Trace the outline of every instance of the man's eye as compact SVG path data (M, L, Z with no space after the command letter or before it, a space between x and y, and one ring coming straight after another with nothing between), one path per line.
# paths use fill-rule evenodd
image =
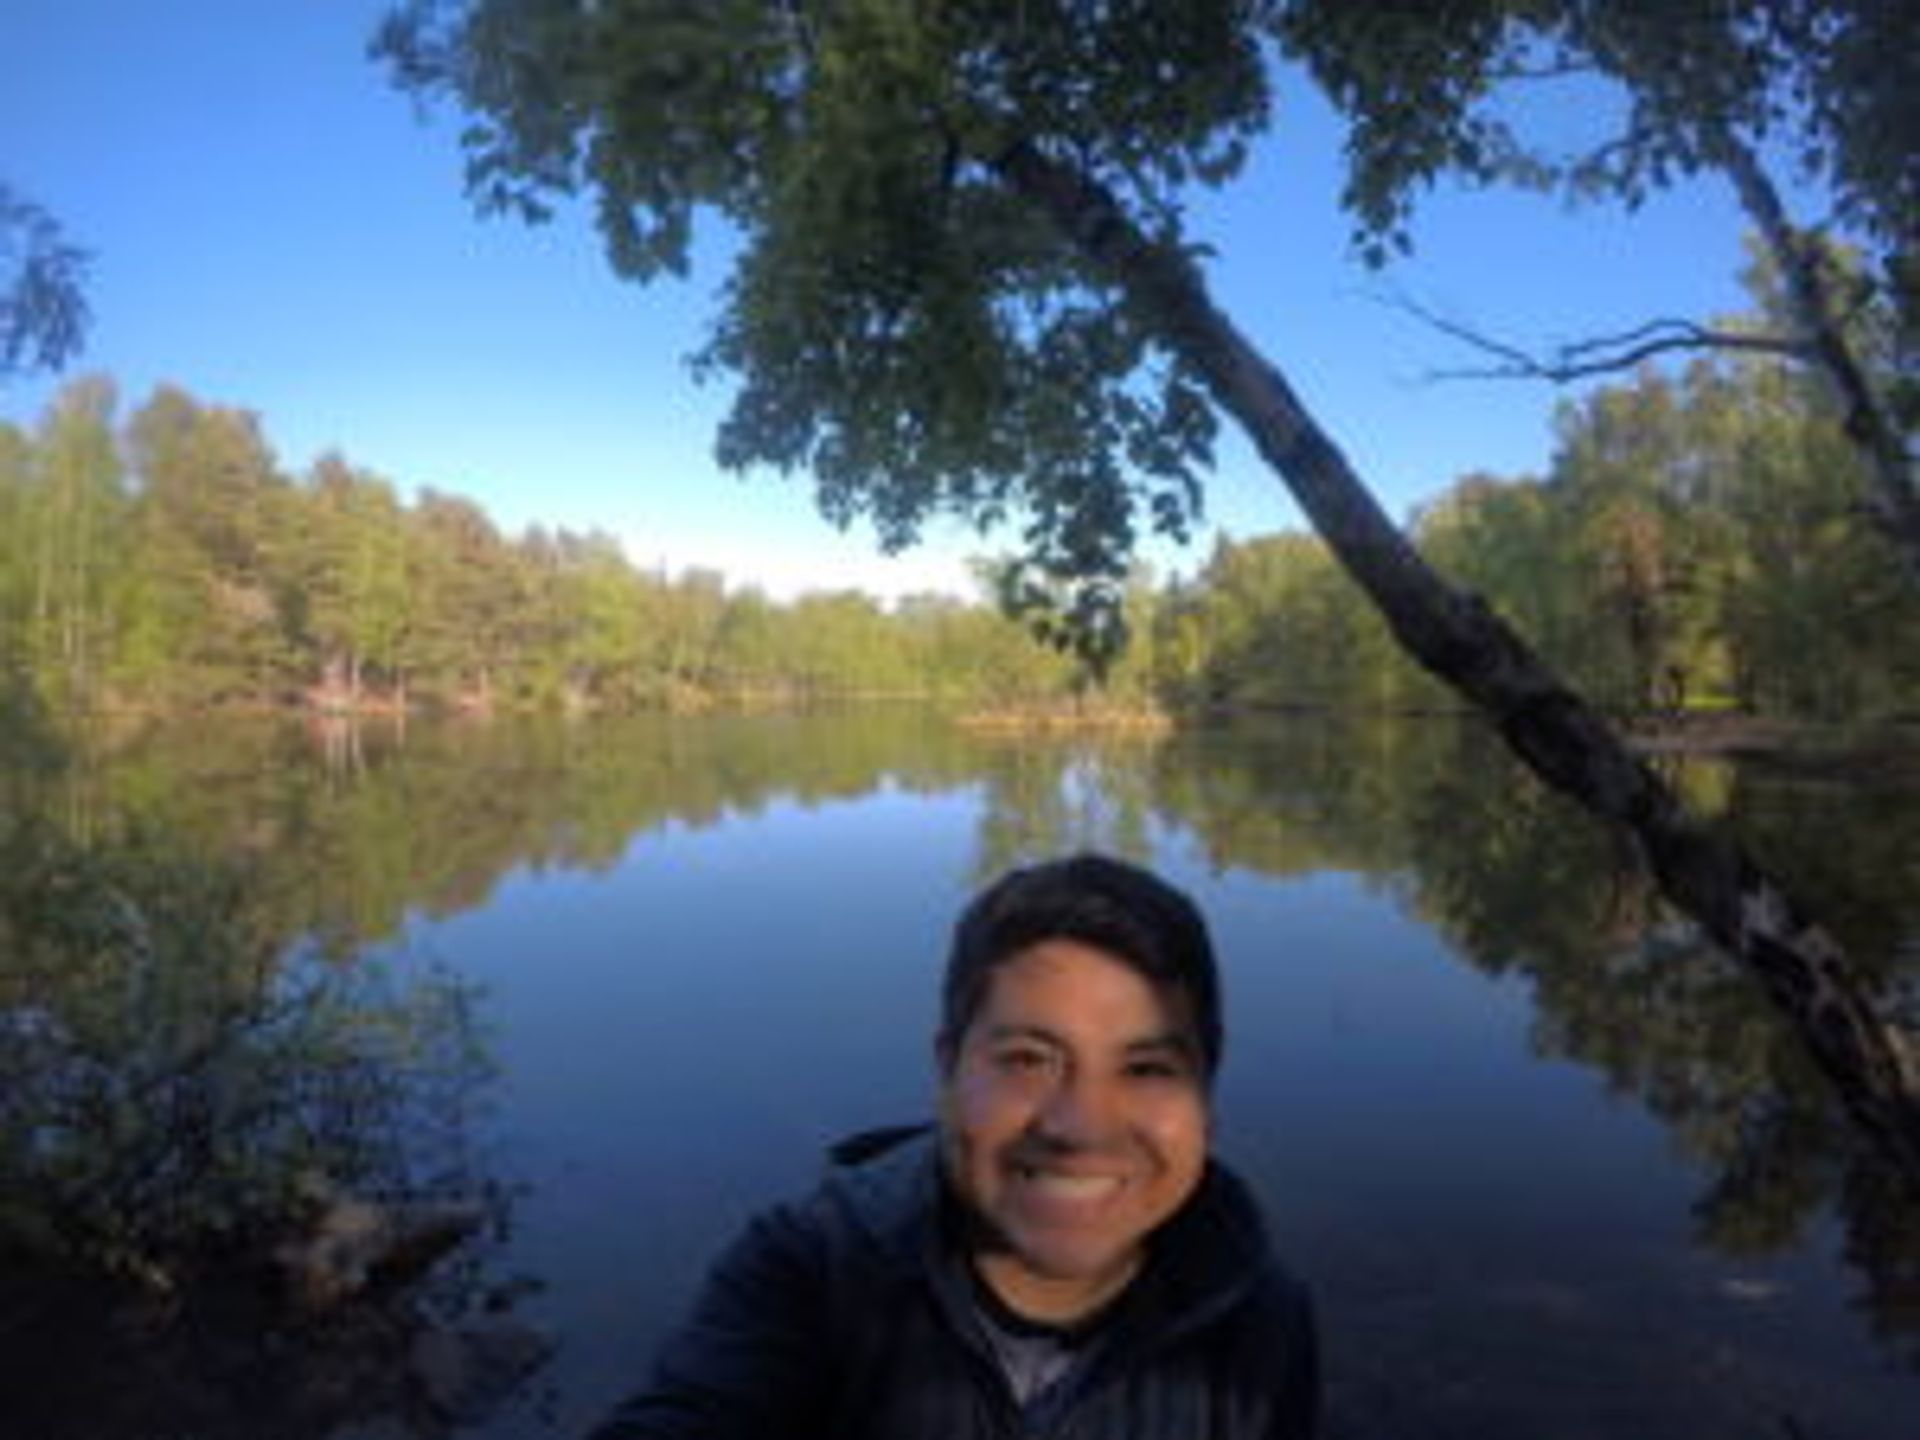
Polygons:
M1178 1061L1165 1058L1144 1058L1131 1061L1126 1065L1124 1073L1130 1078L1154 1080L1176 1080L1184 1078L1187 1073L1186 1067Z
M996 1067L1003 1071L1011 1073L1033 1073L1046 1068L1051 1062L1048 1053L1035 1049L1012 1049L998 1052L994 1058Z

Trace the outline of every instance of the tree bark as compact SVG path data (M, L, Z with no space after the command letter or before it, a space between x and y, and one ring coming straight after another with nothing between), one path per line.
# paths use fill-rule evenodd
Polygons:
M1540 661L1513 630L1479 599L1446 584L1398 529L1275 369L1212 303L1202 275L1184 254L1146 239L1103 185L1021 140L990 160L1002 183L1044 211L1086 259L1109 276L1170 349L1202 374L1216 403L1238 421L1290 490L1343 567L1378 606L1404 648L1488 717L1519 756L1544 780L1634 837L1667 898L1747 968L1794 1027L1856 1121L1913 1185L1920 1188L1920 1043L1880 1009L1880 988L1728 837L1691 818L1659 778L1631 753L1594 710Z

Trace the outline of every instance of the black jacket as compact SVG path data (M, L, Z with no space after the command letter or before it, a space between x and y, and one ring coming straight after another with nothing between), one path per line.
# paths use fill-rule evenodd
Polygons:
M1254 1203L1238 1180L1214 1163L1191 1201L1153 1237L1150 1259L1087 1354L1066 1378L1022 1409L991 1356L950 1231L933 1135L922 1130L885 1132L842 1144L822 1185L804 1202L776 1207L757 1218L716 1264L688 1321L661 1351L651 1387L622 1405L591 1440L987 1440L990 1436L1101 1440L1305 1440L1314 1433L1319 1395L1315 1335L1306 1295L1271 1256Z

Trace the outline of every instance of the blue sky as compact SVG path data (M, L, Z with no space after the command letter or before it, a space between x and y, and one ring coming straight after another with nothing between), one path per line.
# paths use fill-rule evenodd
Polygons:
M779 593L855 583L881 593L964 582L963 556L993 547L953 527L902 560L882 561L865 530L839 536L814 514L806 484L719 472L709 454L725 391L694 384L682 358L699 344L719 270L646 289L614 280L587 222L573 215L541 228L475 218L462 195L455 115L420 117L363 53L385 0L6 0L7 83L0 91L0 176L53 211L93 259L91 344L74 369L111 373L128 408L169 379L204 400L256 410L283 466L296 474L328 447L393 480L407 496L426 485L472 495L510 532L535 522L615 533L641 565L711 564ZM1538 472L1551 456L1555 391L1523 382L1428 382L1427 373L1471 358L1379 298L1390 288L1505 337L1538 343L1624 328L1656 315L1714 315L1739 306L1740 224L1727 194L1708 181L1659 198L1632 217L1515 194L1438 193L1420 215L1415 258L1376 276L1351 257L1340 212L1340 131L1301 79L1283 90L1276 133L1231 190L1195 202L1193 231L1219 253L1210 269L1219 301L1288 376L1391 511L1402 516L1467 471ZM1208 493L1210 523L1240 537L1300 523L1280 484L1235 439ZM59 381L37 378L0 389L0 418L32 422ZM1570 134L1587 118L1567 105L1540 118ZM1184 555L1156 551L1157 562L1189 568L1205 554L1206 536Z

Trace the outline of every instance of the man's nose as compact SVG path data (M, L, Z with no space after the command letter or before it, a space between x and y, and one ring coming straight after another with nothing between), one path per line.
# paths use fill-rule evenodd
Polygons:
M1049 1142L1063 1147L1084 1148L1100 1144L1111 1136L1119 1123L1114 1087L1098 1077L1070 1070L1053 1087L1036 1115L1036 1131Z

